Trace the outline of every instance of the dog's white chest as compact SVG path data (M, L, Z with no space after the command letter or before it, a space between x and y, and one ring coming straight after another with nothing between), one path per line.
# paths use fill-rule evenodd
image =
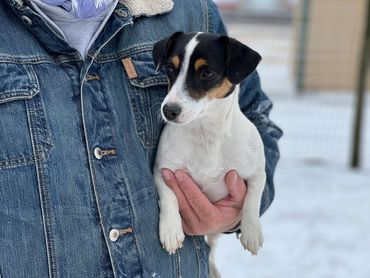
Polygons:
M199 186L202 191L208 198L212 202L216 201L225 197L229 194L224 180L226 174L228 170L228 163L223 160L221 153L214 152L208 151L198 151L197 153L193 153L193 160L189 159L187 165L182 169L186 169L191 176L195 183Z
M228 195L228 191L224 181L224 176L225 178L226 171L225 170L220 172L216 175L212 175L205 173L197 173L195 172L190 174L194 181L199 186L201 190L207 197L211 202L214 202L223 198L227 196Z
M229 156L230 148L226 147L223 138L209 140L209 138L204 138L201 129L196 133L190 133L182 129L167 125L163 131L162 135L166 140L166 144L161 144L157 154L157 161L159 168L169 168L173 170L181 169L187 172L211 202L213 202L228 196L228 191L225 182L225 175L230 170L241 170L236 167L235 156ZM229 151L225 153L227 148Z

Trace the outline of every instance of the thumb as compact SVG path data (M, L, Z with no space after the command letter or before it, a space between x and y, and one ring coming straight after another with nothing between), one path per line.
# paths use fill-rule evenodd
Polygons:
M247 186L243 179L239 177L236 171L235 170L231 170L226 174L225 179L225 183L227 187L229 194L229 198L235 201L243 201L247 192Z

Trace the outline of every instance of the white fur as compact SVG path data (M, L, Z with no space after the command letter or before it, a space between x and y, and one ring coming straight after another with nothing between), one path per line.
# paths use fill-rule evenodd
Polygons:
M260 202L265 182L265 161L263 143L256 128L244 115L240 110L238 100L239 86L236 86L234 91L230 96L220 99L210 99L206 96L199 101L193 100L184 89L184 82L189 60L197 44L197 36L190 40L187 46L181 71L179 76L162 104L175 101L182 107L182 112L178 117L182 120L176 124L171 122L165 126L160 139L154 169L154 175L160 199L160 239L165 249L172 254L177 248L181 247L184 237L178 203L175 195L162 179L161 174L161 169L166 168L173 170L181 169L188 172L204 193L213 202L228 196L228 191L224 181L225 175L229 170L236 170L241 178L248 182L248 190L242 210L241 229L241 242L245 249L249 250L252 254L256 254L262 245L263 239L259 218ZM210 274L216 276L218 270L212 269ZM183 112L186 116L181 118ZM210 267L214 267L213 261Z

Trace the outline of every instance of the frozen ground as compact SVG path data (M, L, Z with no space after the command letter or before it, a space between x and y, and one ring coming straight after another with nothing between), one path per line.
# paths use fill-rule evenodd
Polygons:
M276 104L271 118L286 132L280 143L282 158L277 169L275 179L276 195L273 205L261 219L265 238L265 244L259 255L254 257L243 251L240 244L233 235L222 237L217 248L216 260L224 278L327 278L370 278L370 95L366 96L368 100L365 121L364 147L362 153L362 170L352 171L348 166L349 162L354 98L352 93L309 93L298 95L294 93L289 67L291 57L289 56L291 31L289 26L248 26L236 24L229 26L230 33L236 37L253 42L266 58L260 68L263 87Z

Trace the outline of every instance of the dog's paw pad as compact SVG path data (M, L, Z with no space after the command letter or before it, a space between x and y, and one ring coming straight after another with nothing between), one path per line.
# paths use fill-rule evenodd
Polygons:
M185 238L181 225L175 225L171 224L173 225L160 225L160 240L164 249L166 249L169 253L170 254L174 254L177 249L182 247L183 246L183 242Z

